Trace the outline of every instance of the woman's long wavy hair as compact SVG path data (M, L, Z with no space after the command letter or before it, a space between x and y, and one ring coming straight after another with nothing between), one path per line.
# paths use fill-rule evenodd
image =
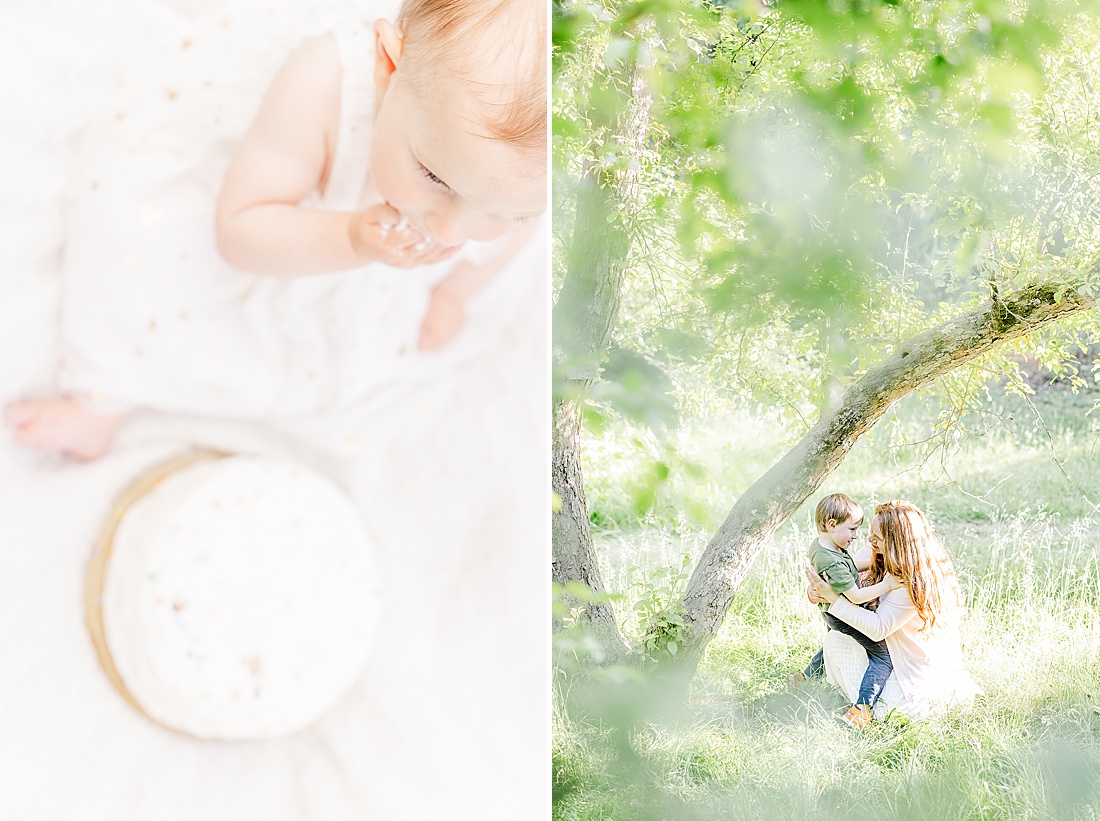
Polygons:
M893 500L877 505L870 527L881 534L880 550L876 551L867 575L867 583L876 583L888 572L906 587L922 621L921 631L929 630L939 620L950 622L962 609L962 600L951 559L923 512L913 504L900 500Z

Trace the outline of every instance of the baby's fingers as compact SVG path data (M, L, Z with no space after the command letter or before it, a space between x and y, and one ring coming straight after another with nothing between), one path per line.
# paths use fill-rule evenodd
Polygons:
M402 221L400 213L393 207L385 203L368 206L362 213L368 222L372 222L379 226L383 231L388 231L398 226Z
M442 246L436 245L427 251L421 260L422 264L431 264L445 260L453 256L460 250L462 246Z
M420 255L423 250L424 239L419 233L412 229L400 224L398 226L384 233L387 245L409 255L416 256Z
M407 219L402 218L391 224L385 224L379 223L379 232L384 243L391 249L404 252L418 252L425 243L423 236L409 225Z
M401 250L419 249L427 244L424 236L418 231L410 226L409 221L394 208L386 203L382 203L365 208L362 214L368 223L373 223L385 244L392 249Z

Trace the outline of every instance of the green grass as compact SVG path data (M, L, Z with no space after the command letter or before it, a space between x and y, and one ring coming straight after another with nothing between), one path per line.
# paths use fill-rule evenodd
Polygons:
M806 507L829 490L845 490L865 502L902 495L927 508L952 553L969 608L963 627L966 664L985 692L976 706L925 722L888 721L859 734L842 727L833 717L843 705L841 693L822 683L788 693L785 680L819 648L824 626L804 597L800 570L811 533L804 510L763 550L700 666L685 708L654 713L647 708L661 696L659 685L626 678L587 691L583 676L559 674L554 719L554 818L560 821L723 821L737 819L1097 819L1100 811L1100 516L1064 478L1050 456L1049 443L1017 416L1014 423L965 442L946 466L957 485L913 468L913 457L886 447L887 431L854 453ZM622 484L594 474L588 486L596 505L620 512L617 521L597 533L602 572L628 636L640 630L632 604L641 597L675 599L683 584L681 556L698 557L709 532L685 514L676 494L696 494L721 513L780 450L767 424L740 427L732 447L716 448L727 428L700 426L680 443L683 453L706 464L706 476L677 488L674 469L654 508L639 516ZM1090 499L1100 498L1100 460L1087 401L1057 396L1039 402L1065 471Z
M796 694L786 692L786 675L802 667L820 644L823 629L813 607L804 601L799 572L808 531L771 544L760 559L703 661L685 714L670 723L623 711L594 709L568 715L560 702L555 719L555 818L572 820L820 818L935 819L1097 818L1100 812L1100 622L1100 570L1093 549L1095 531L1087 522L1064 528L1054 516L1043 520L1022 517L977 527L968 523L948 535L969 601L963 641L968 667L986 692L982 704L941 719L905 725L888 723L860 735L844 729L832 717L843 705L841 695L827 685L812 684ZM674 560L680 542L644 545L654 562L663 550ZM632 684L627 683L618 696L602 696L613 704L631 703Z

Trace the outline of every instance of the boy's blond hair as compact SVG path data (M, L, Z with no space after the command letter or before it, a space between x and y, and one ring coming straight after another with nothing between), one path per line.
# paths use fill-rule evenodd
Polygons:
M430 99L435 79L443 74L462 78L480 103L485 136L526 150L545 151L547 136L547 6L543 0L404 0L396 22L404 37L403 68L412 85L425 104L439 105L443 101ZM484 67L508 67L509 79L502 83L488 79L495 76Z
M820 500L817 506L815 514L815 521L818 532L823 533L827 531L827 522L832 520L838 525L850 519L862 522L863 516L862 508L848 495L841 493L835 493L827 496Z

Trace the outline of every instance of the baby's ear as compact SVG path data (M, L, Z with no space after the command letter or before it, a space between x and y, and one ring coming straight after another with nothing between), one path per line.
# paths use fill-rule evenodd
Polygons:
M387 89L403 50L403 38L392 24L384 20L379 20L374 23L375 43L375 64L374 77L376 85L379 89Z

